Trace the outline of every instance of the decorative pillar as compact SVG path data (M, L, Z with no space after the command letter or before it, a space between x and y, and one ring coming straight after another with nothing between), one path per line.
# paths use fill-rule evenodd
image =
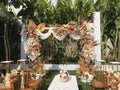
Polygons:
M101 60L101 37L100 24L100 12L94 12L94 16L93 14L94 19L93 23L95 27L94 35L95 39L96 40L98 40L96 41L100 44L96 46L95 47L95 51L96 55L95 59L97 60Z
M25 44L27 40L27 34L23 34L22 36L21 34L21 59L26 59L27 57L27 55L25 53ZM24 25L23 24L22 29L24 29Z

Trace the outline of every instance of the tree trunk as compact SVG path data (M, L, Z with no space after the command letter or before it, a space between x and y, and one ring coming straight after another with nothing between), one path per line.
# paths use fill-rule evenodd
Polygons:
M8 60L12 59L11 58L10 55L11 57L10 48L9 37L8 32L9 34L8 25L7 23L7 30L6 35L6 39L8 51Z
M115 50L114 48L115 52L115 61L118 61L118 40L119 36L118 38L119 34L117 29L116 33L115 44Z
M5 23L4 26L4 39L5 51L5 60L8 61L9 59L9 58L8 51L9 53L8 47L7 38L7 34L8 28L7 27L7 23Z

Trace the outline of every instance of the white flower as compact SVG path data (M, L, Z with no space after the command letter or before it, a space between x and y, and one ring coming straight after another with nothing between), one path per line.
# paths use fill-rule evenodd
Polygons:
M17 71L21 70L21 65L18 65L17 70Z
M116 72L115 74L114 72L114 76L118 78L120 78L120 72Z
M107 71L109 74L113 74L114 72L112 68L108 68Z
M84 75L83 75L78 78L81 78L81 81L85 83L90 83L93 79L93 75L92 75L87 72L85 72Z
M62 72L64 71L60 70L60 74L64 73Z
M68 71L66 70L61 70L60 73L60 77L67 77L68 75Z
M95 27L93 24L94 23L88 23L87 26L87 31L92 32L94 31Z

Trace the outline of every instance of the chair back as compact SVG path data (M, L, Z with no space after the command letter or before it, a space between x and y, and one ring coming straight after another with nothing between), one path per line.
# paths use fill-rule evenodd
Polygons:
M107 74L107 72L102 70L99 70L95 72L95 78L91 83L91 90L95 90L95 88L100 88L106 90L107 90L107 81L105 77Z
M31 80L31 70L23 70L22 73L23 73L24 83L30 80Z
M21 75L19 74L13 77L14 82L13 80L13 83L14 89L12 90L20 90L21 86Z
M102 70L99 70L95 72L95 79L98 81L107 82L106 77L105 76L109 74L107 72Z

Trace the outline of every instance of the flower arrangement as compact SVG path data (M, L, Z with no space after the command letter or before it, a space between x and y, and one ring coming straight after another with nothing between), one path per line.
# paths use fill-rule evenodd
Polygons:
M54 31L57 36L62 36L66 34L67 33L64 26L57 24L56 24L54 28Z
M4 81L5 77L4 77L3 73L0 72L0 88L3 87L5 87Z
M83 73L85 74L78 77L82 80L81 81L85 83L89 83L93 80L94 76L91 74L87 72L85 72Z
M54 29L54 33L55 32L57 36L61 36L67 34L74 35L78 35L81 36L79 37L84 36L85 32L85 30L89 28L86 28L86 27L87 23L86 21L82 22L82 24L78 23L80 22L71 21L69 22L67 23L69 24L64 25L56 24ZM89 29L91 29L90 26Z
M81 80L81 81L85 83L89 83L93 80L94 74L92 67L89 65L90 64L86 62L84 57L80 57L80 60L78 61L79 65L79 68L77 68L77 72L78 76Z
M32 65L31 69L33 73L31 73L31 78L34 80L38 80L42 78L46 75L46 71L44 69L44 65L40 63L40 61L39 60L35 60L34 64Z
M60 73L60 80L63 82L67 82L68 80L69 74L67 70L61 70Z
M94 46L98 45L97 41L94 41L94 36L92 34L94 31L94 25L91 23L84 20L80 22L80 20L77 21L79 22L71 21L67 23L69 24L65 25L55 25L54 32L55 32L57 36L64 36L68 34L72 38L75 40L77 40L81 39L80 44L80 45L82 48L82 50L80 54L86 58L85 60L90 61L94 61L95 57L95 55ZM75 47L73 43L71 42L73 41L70 42L67 44L66 45L65 55L70 56L74 55L73 54L72 52L75 50Z
M11 86L10 81L11 77L10 73L7 73L5 77L5 86L10 87Z
M109 75L113 75L114 73L113 69L111 68L107 68L107 70L105 71L107 71Z
M5 77L1 72L0 77L0 88L3 87L1 88L6 87L10 87L11 85L10 78L11 80L10 75L10 73L6 73Z
M84 48L82 48L81 54L85 59L88 63L89 62L90 65L90 62L94 62L95 56L95 52L94 48L97 44L98 45L97 41L94 41L94 36L92 34L94 31L94 26L90 23L85 23L86 25L85 24L86 28L87 29L83 29L85 30L83 37L84 36L81 42L80 41L80 45Z
M119 71L115 71L111 68L109 68L106 70L108 73L108 75L113 76L117 77L115 78L120 78L120 72Z
M29 37L26 44L25 52L27 53L29 59L30 58L33 62L36 58L37 59L38 56L39 58L41 45L39 42L38 38L30 37Z
M38 35L39 30L43 30L41 29L45 27L45 24L43 23L39 25L38 26L37 28L36 24L31 20L29 20L29 22L27 26L26 25L26 29L21 32L21 34L26 33L27 33L28 37L27 41L26 42L25 51L28 56L29 59L33 61L39 57L40 56L40 52L41 46L39 39L39 33Z
M56 39L57 39L61 41L62 40L68 35L74 40L80 40L79 46L77 46L81 48L81 51L77 52L76 52L77 50L75 43L69 40L70 41L66 44L65 45L65 50L64 55L72 57L75 57L75 55L80 55L84 57L85 62L89 65L90 65L92 61L93 63L95 59L95 55L94 46L98 45L97 41L94 41L94 36L92 34L94 31L94 25L90 22L85 21L87 20L79 20L79 18L77 22L75 21L71 21L69 22L65 25L55 24L54 27L50 27L48 32L43 34L42 32L44 31L46 27L45 28L45 23L42 23L37 26L32 20L29 20L29 22L26 28L26 31L23 32L27 32L28 38L26 42L26 44L25 51L28 56L28 58L32 61L33 61L37 60L40 55L41 55L40 50L41 52L42 45L40 43L40 39L47 39L52 33L53 35Z
M113 74L116 78L120 78L120 72L116 72Z
M23 30L21 33L21 34L26 33L27 33L28 37L27 41L26 42L25 51L27 55L31 62L32 61L31 65L32 63L32 65L30 69L32 70L31 76L30 78L34 80L38 80L42 78L42 77L46 75L46 71L44 69L44 65L39 62L41 61L37 58L39 58L41 54L40 52L42 45L41 47L39 36L39 31L41 32L45 31L42 29L45 28L45 23L42 23L37 26L32 20L29 20L29 22L27 26L26 25L26 30Z

